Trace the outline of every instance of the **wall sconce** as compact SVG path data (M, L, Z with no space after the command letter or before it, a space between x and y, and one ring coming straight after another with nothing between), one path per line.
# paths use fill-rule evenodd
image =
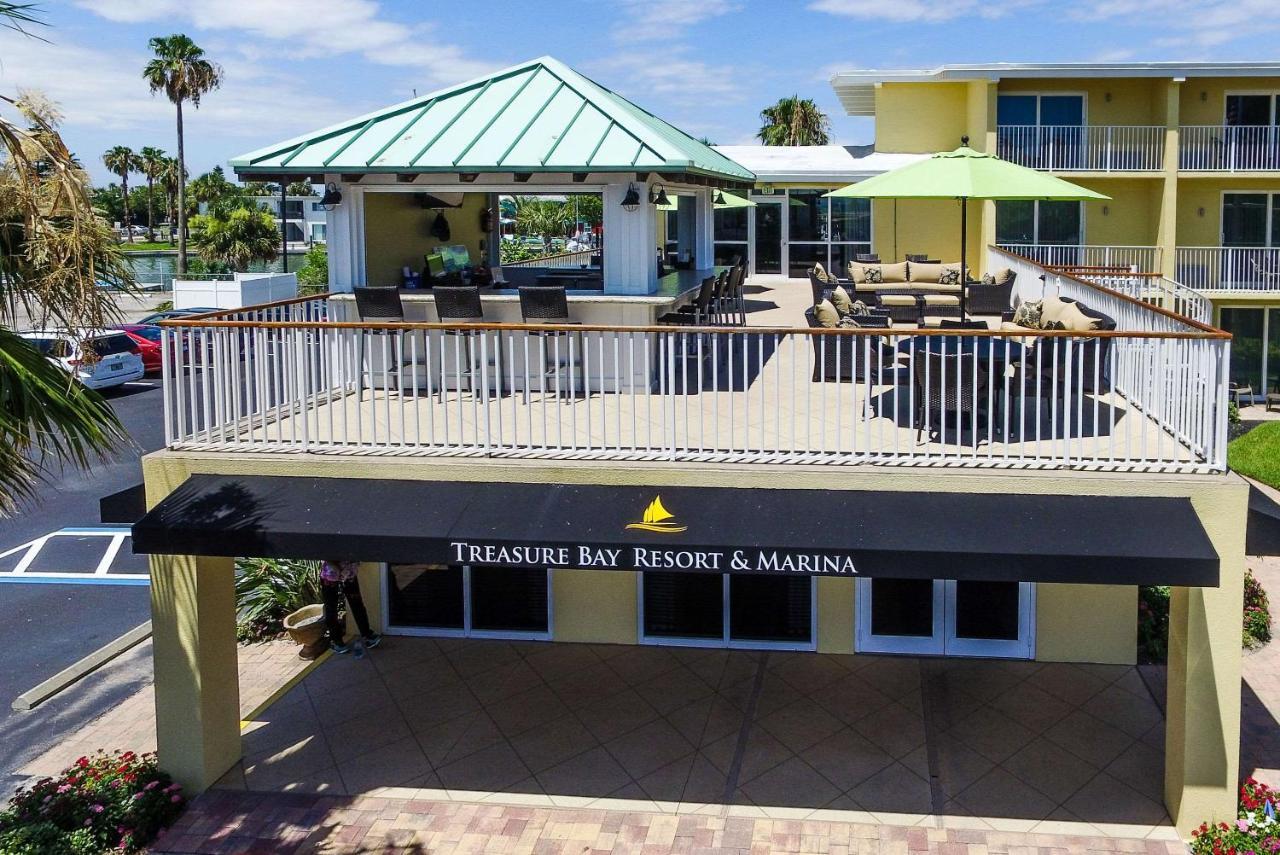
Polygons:
M628 212L634 212L640 207L640 199L634 184L629 184L627 190L621 203L621 207Z
M650 203L660 206L666 206L670 204L669 200L665 192L665 188L660 184L655 184L650 188L649 197Z
M1206 211L1204 207L1199 207L1197 212L1199 217L1204 218Z
M713 204L717 205L721 205L725 204L725 198L721 189L717 189L713 197Z
M1102 208L1102 212L1103 216L1109 216L1109 206L1105 205Z
M1200 100L1205 103L1208 99L1207 91L1200 91Z
M329 182L319 203L326 211L332 211L342 202L342 195L334 182Z
M1109 104L1112 100L1112 95L1109 91L1104 94L1104 100Z

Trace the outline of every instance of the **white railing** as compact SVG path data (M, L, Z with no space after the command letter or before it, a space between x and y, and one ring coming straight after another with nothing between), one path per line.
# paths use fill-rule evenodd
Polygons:
M1150 273L1160 271L1161 251L1157 246L1034 244L1011 243L999 243L1000 248L1049 266L1124 268L1138 272Z
M997 153L1000 157L1031 168L1055 171L1160 171L1163 167L1166 129L1162 126L1078 126L1006 125L997 127Z
M556 269L575 269L589 266L592 255L599 254L600 250L581 250L583 251L566 252L554 254L532 259L512 262L505 262L501 266L505 268L514 267L534 267Z
M1243 292L1280 292L1280 247L1178 247L1176 253L1176 278L1188 286L1199 290Z
M1079 269L1063 268L1060 272L1100 285L1146 303L1185 317L1202 324L1211 324L1213 319L1212 301L1199 292L1181 283L1156 274L1128 273L1118 273L1095 269Z
M1225 469L1227 430L1227 400L1230 336L1202 322L1164 309L1131 295L1047 269L994 247L989 249L988 265L1010 266L1019 274L1016 283L1020 300L1041 299L1046 293L1073 300L1113 319L1120 334L1111 337L1110 359L1114 392L1160 427L1160 434L1184 445L1219 470Z
M1272 125L1248 126L1187 125L1181 127L1179 143L1179 168L1188 171L1271 171L1280 169L1280 127Z
M166 340L185 335L188 347L164 346L165 433L170 448L243 452L364 453L708 462L1070 468L1142 471L1220 472L1225 464L1225 335L1171 322L1130 333L1000 332L900 329L690 328L332 322L324 299L303 300L162 325ZM1172 317L1080 281L1091 305L1102 304L1131 322L1143 311L1163 322Z

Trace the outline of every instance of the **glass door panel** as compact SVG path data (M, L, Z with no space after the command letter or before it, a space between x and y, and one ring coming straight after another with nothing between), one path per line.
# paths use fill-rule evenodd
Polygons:
M645 638L663 638L722 641L724 634L724 579L720 574L644 572L642 576L643 596L643 610L642 633Z
M901 579L860 579L858 587L858 650L866 652L942 654L943 640L942 635L944 611L942 582L933 580Z
M757 200L757 205L753 210L755 227L753 244L755 265L754 272L760 274L781 274L783 261L782 242L782 202Z
M461 631L465 629L465 615L464 572L462 567L424 564L393 564L387 568L388 622L392 627L445 629Z
M1228 126L1260 126L1272 124L1272 97L1263 94L1226 95L1225 121Z
M1275 392L1280 394L1280 309L1268 309L1267 334L1267 342L1265 354L1266 393ZM1260 394L1264 391L1259 389Z
M1267 245L1268 196L1264 193L1228 193L1223 195L1222 228L1222 247L1262 247Z
M1229 380L1239 386L1252 387L1255 396L1263 393L1263 360L1265 341L1264 310L1251 308L1221 308L1220 313L1220 327L1233 335L1230 362ZM1272 310L1272 336L1276 334L1277 311ZM1279 366L1268 365L1268 372L1274 372Z
M1010 582L970 582L948 581L946 585L946 606L947 610L945 652L950 655L964 655L1027 658L1031 656L1030 616L1032 586L1028 583Z
M548 632L548 572L543 568L472 567L470 571L471 589L470 593L471 629L475 632L501 632L544 633Z
M780 577L756 575L730 575L729 581L730 625L730 641L774 642L803 645L811 643L813 634L812 608L813 581L808 577Z
M1078 202L1050 201L1040 201L1035 203L1037 208L1037 243L1060 245L1080 245L1082 241L1082 204Z

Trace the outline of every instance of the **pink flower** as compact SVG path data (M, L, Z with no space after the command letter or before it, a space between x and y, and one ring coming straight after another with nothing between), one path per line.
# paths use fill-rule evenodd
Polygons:
M1243 831L1247 831L1249 827L1248 821L1244 819L1238 819L1236 823L1238 830Z
M102 813L104 809L104 806L100 804L94 804L89 808L93 813L98 814Z
M154 789L159 786L159 780L153 780L146 785L143 790L150 791Z
M176 804L182 802L182 796L176 794L171 797L171 802Z
M92 818L87 818L84 822L83 826L87 827L91 826L93 821Z
M68 784L62 784L57 789L57 793L62 794L68 792L73 788Z

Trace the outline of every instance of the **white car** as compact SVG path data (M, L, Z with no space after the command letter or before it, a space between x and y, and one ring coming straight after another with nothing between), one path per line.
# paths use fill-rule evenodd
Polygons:
M18 333L21 337L27 339L51 361L68 371L85 387L96 390L112 387L143 378L145 371L142 357L136 344L122 331L105 330L92 332L84 336L77 345L77 339L65 331L39 330ZM96 356L85 360L84 354L90 348Z

